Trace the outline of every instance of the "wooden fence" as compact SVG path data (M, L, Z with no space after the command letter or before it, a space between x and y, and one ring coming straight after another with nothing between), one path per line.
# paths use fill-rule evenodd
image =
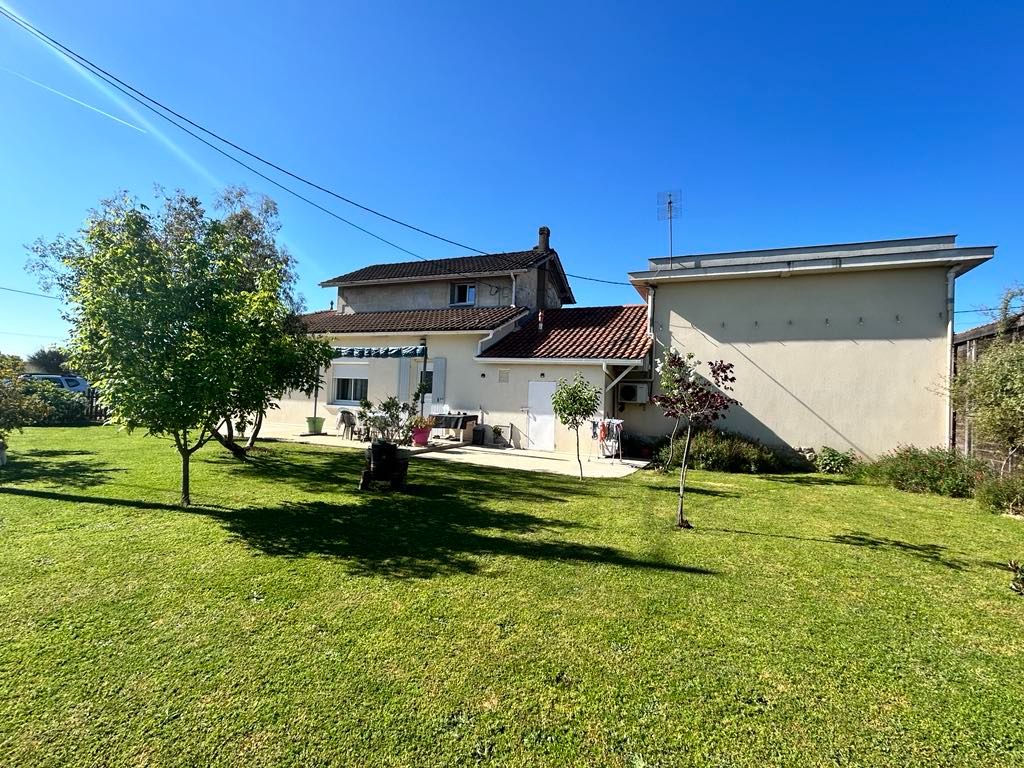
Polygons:
M94 389L91 388L84 393L86 404L86 418L91 421L102 422L108 418L108 412L99 401L99 393Z

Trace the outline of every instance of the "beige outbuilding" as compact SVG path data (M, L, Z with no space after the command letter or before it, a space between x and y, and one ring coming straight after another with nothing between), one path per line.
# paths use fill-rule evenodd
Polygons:
M950 371L955 279L993 256L995 247L956 247L954 235L741 252L697 254L650 260L647 270L630 273L629 279L647 303L656 358L670 348L693 353L702 361L722 359L735 364L735 397L743 404L730 412L723 426L769 443L820 448L825 445L871 457L904 443L925 446L950 444L950 410L946 388ZM638 432L663 433L667 424L658 407L636 403L625 407L625 418Z

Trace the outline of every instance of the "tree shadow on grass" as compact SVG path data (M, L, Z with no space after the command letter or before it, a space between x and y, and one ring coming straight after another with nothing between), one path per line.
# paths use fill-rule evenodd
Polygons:
M600 564L694 575L709 575L714 572L696 567L635 558L612 547L589 545L541 536L576 527L573 523L522 512L493 511L453 493L442 496L413 496L406 494L369 494L345 505L324 501L290 502L274 507L252 507L227 512L196 510L201 514L216 518L239 540L265 555L289 557L321 556L344 561L353 575L378 575L391 578L421 578L481 572L486 557L509 557L558 562Z
M948 555L948 548L938 544L916 544L895 539L873 536L867 533L858 531L842 534L835 534L829 537L813 537L723 528L700 528L704 531L758 537L773 538L861 547L883 551L887 550L907 554L922 560L954 570L960 571L965 569L967 563Z
M835 543L885 551L893 551L908 554L924 561L944 566L953 570L964 570L965 562L947 555L948 548L943 545L927 543L923 544L916 544L899 540L876 536L863 532L856 531L851 533L832 535L831 540Z
M31 449L10 454L8 463L0 469L0 485L15 483L40 483L58 487L81 489L97 486L110 481L112 474L126 470L113 467L97 458L95 452L82 450L44 449Z
M409 471L410 491L416 495L435 498L457 489L462 497L483 500L508 499L526 502L551 503L597 492L593 483L581 483L573 477L442 461L412 459ZM244 463L225 454L203 457L204 461L215 465L238 477L266 480L289 485L305 493L322 494L351 493L356 491L365 460L363 452L349 449L297 449L285 451L257 451Z
M183 508L178 505L132 499L125 499L64 493L57 491L48 491L31 488L21 488L7 487L0 485L0 496L10 496L40 499L72 504L93 504L105 506L114 506L148 510L182 512Z
M848 477L843 475L805 474L759 474L758 478L775 482L806 486L843 486L858 485L855 481Z
M719 497L730 497L735 498L740 496L740 494L732 491L728 491L687 485L685 492L686 496L692 494ZM655 490L668 493L678 496L678 486L669 486L659 485L651 487Z

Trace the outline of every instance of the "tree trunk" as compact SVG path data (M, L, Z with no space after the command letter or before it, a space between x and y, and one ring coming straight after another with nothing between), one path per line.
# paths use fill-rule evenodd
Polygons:
M676 420L670 440L670 451L664 470L667 471L671 466L674 456L675 441L681 418L677 416Z
M255 446L255 443L262 426L263 418L264 414L260 411L257 415L254 421L249 438L245 447L246 453Z
M212 427L210 432L216 440L224 447L231 452L234 457L243 460L247 460L247 450L235 442L232 435L233 431L229 425L227 429L229 434L225 435L220 432L218 428Z
M579 433L579 428L577 427L575 431L576 437L576 449L577 457L579 468L579 478L581 482L584 478L582 464L580 456Z
M191 452L186 448L179 447L179 452L181 456L181 464L182 468L181 479L181 506L186 507L190 506L190 458Z
M680 473L679 480L679 489L676 522L677 527L681 529L691 529L694 527L685 516L684 511L684 503L685 483L689 450L691 441L692 431L692 425L688 422Z

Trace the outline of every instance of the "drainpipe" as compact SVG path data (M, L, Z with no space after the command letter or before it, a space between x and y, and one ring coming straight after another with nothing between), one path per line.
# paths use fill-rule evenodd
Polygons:
M512 284L512 301L511 306L514 307L516 306L516 298L517 290L516 292L517 284L516 275L514 271L510 271L511 280Z
M948 381L951 386L954 369L953 324L955 301L955 280L958 267L952 267L947 270L946 277L947 283L946 300L947 342L946 346L948 358ZM949 388L947 387L946 401L947 413L947 443L950 447L954 447L953 412Z
M647 310L647 333L650 338L654 339L653 320L655 293L656 290L654 285L648 285Z

